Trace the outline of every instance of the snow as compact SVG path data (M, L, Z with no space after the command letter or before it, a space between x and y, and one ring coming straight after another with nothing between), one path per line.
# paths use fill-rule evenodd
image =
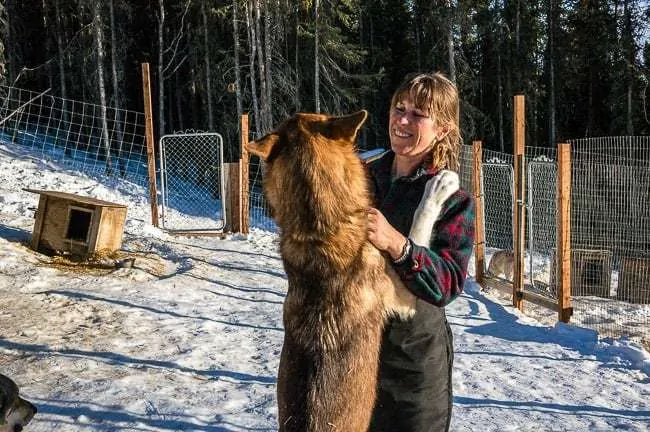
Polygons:
M277 429L275 393L276 376L283 335L281 315L287 281L277 249L277 234L256 229L248 236L231 236L223 239L175 237L151 225L147 190L131 183L86 176L9 144L0 144L0 371L17 381L23 395L40 409L27 431L261 431ZM470 280L463 295L446 308L455 339L453 431L646 431L650 429L650 355L640 345L625 339L599 339L595 332L568 324L548 325L520 313L492 293L484 293ZM35 252L28 248L39 196L22 190L27 187L71 192L128 205L128 216L121 255L135 258L133 267L114 269L76 267Z

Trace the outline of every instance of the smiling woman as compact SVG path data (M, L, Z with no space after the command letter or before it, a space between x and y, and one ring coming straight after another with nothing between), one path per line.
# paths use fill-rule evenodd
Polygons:
M368 209L368 238L378 248L390 256L395 269L408 289L418 297L415 316L407 320L394 319L387 325L382 342L378 396L370 431L435 432L448 430L451 416L452 394L451 368L453 360L453 349L451 332L443 308L462 292L474 236L474 210L472 197L457 186L458 155L460 146L458 94L455 85L440 73L409 76L395 92L390 105L389 132L391 150L369 164L376 208ZM419 224L419 215L433 210L440 215L433 224ZM449 189L434 209L427 206L428 196L436 196L435 190ZM446 179L456 178L455 184L444 186Z
M389 133L391 148L396 155L394 176L405 176L429 154L433 157L432 163L442 169L458 170L458 154L460 142L459 111L458 94L455 85L439 72L434 74L419 74L405 80L392 96L389 123Z
M439 136L442 132L442 127L437 127L427 111L417 108L409 95L405 94L390 111L389 124L389 133L392 150L399 156L398 161L402 161L409 160L417 164L422 156L431 150L435 142L440 140ZM400 163L397 168L402 168L401 172L394 173L398 175L404 175L408 173L408 164Z

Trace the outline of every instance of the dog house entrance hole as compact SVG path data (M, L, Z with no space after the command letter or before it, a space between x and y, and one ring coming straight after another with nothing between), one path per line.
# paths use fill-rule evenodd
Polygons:
M66 239L83 243L87 243L89 231L90 229L93 211L75 207L70 207L69 220L67 230Z

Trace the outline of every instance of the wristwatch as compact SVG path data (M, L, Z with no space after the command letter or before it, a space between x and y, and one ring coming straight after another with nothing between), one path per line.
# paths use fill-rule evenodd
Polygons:
M397 259L393 260L394 265L395 264L403 264L409 257L411 253L413 247L412 242L410 238L407 238L402 250L401 254Z

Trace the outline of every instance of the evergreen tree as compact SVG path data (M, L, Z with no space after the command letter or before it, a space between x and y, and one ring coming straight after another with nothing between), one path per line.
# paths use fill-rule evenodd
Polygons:
M647 33L650 5L640 0L408 0L200 0L158 0L146 2L102 0L105 104L142 112L141 62L151 63L157 135L183 129L216 130L226 138L226 154L229 159L238 157L239 113L250 112L252 133L259 135L296 111L349 112L365 107L371 114L360 140L362 147L387 146L386 128L391 94L407 73L419 71L441 71L456 79L461 99L461 125L466 143L481 138L487 148L510 151L512 140L512 99L517 92L526 95L528 145L554 146L557 141L586 136L634 134L648 134L650 127L647 99L649 92ZM51 86L53 95L102 105L97 58L97 34L89 0L3 0L0 68L7 83L39 92Z

